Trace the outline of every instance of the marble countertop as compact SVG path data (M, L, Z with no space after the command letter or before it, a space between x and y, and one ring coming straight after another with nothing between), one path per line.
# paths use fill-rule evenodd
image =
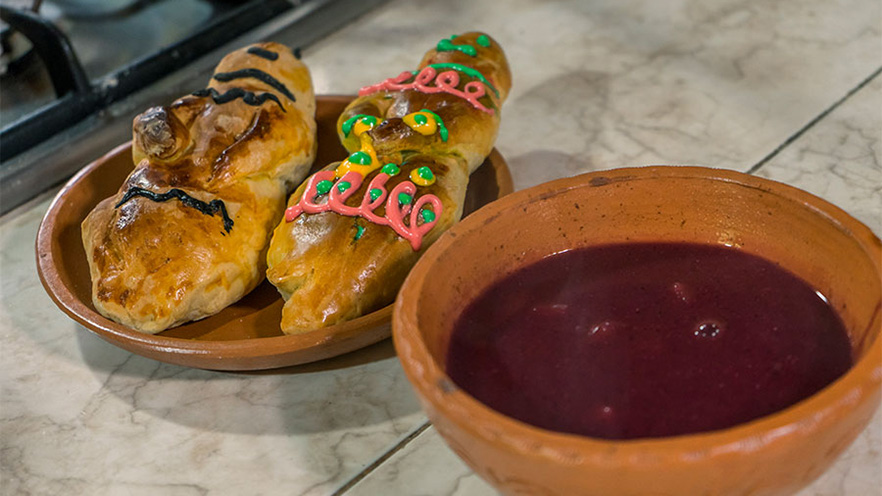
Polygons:
M474 29L488 31L507 50L515 82L505 107L497 146L509 162L517 189L591 170L650 164L697 164L745 171L800 187L836 204L882 235L882 3L871 0L719 0L606 0L549 2L541 0L423 2L394 0L304 51L319 93L347 93L415 66L425 49L450 34ZM0 218L0 404L0 495L172 495L480 495L494 492L447 449L421 411L388 341L328 361L262 373L219 373L168 365L122 351L86 331L54 306L40 284L35 270L34 238L51 196L46 195ZM882 413L829 471L799 496L880 494L882 483Z

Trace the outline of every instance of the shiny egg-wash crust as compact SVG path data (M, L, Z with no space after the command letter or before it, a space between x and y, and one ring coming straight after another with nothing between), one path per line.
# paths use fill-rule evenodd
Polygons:
M154 334L185 322L211 316L241 298L259 284L265 276L265 257L272 230L283 216L286 194L308 174L316 152L315 98L308 69L283 44L261 43L229 53L219 64L208 86L165 107L154 107L135 118L133 126L133 157L135 168L115 195L102 201L82 223L82 235L91 275L93 304L102 315L145 333Z
M337 128L341 141L351 154L348 161L358 161L357 152L364 150L366 140L375 152L377 165L395 164L398 171L384 184L387 194L404 181L412 181L417 171L429 168L435 183L416 187L413 202L425 195L434 195L440 202L442 209L427 214L435 224L417 243L405 238L388 225L377 224L357 215L342 215L335 211L300 213L301 201L308 183L304 183L290 198L288 204L294 218L282 221L275 230L268 254L268 278L279 290L285 299L281 328L290 335L341 323L392 303L404 279L423 251L444 231L460 219L469 176L491 152L498 130L501 106L511 87L511 77L505 55L496 41L481 33L466 33L451 40L453 45L474 47L473 55L441 43L426 53L418 69L395 79L401 84L366 87L339 117ZM384 171L378 168L365 174L360 186L344 203L343 210L368 203L370 196L369 183ZM418 133L413 119L417 113L443 124L429 134ZM377 123L360 134L354 129L363 117L369 117L361 125ZM466 99L475 88L484 90L481 98ZM331 193L315 196L318 203L329 201ZM382 217L388 208L381 205L373 213ZM337 188L345 179L339 173L332 187ZM330 164L324 170L336 170L341 164Z

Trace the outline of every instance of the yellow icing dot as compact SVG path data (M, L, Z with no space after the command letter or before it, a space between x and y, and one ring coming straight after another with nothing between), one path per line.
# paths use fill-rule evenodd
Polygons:
M425 112L414 112L403 117L402 120L406 124L412 129L420 134L428 136L436 133L438 128L437 124L432 116Z
M429 167L424 166L418 168L411 171L410 176L411 181L415 184L419 186L428 186L435 183L436 179L433 173Z
M363 177L382 166L372 145L372 138L366 134L360 134L361 150L352 154L335 169L335 177L340 178L350 171L354 171L362 175ZM354 162L349 159L354 157L358 159L364 164ZM364 159L366 155L369 159ZM355 129L354 132L359 133Z
M363 118L356 121L352 128L352 130L355 136L361 136L364 132L368 131L374 127L379 124L380 120L375 118Z

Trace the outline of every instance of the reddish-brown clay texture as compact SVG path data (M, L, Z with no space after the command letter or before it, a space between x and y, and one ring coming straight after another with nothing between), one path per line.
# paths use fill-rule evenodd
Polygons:
M218 370L260 370L312 362L346 353L390 337L391 305L349 322L298 335L283 335L279 326L283 301L276 290L266 281L243 299L211 317L170 329L157 335L142 334L103 317L95 310L91 300L91 284L80 232L80 223L97 203L116 192L133 167L130 144L123 144L83 169L64 186L49 208L39 229L36 242L37 264L42 283L55 303L72 318L111 343L137 354L172 364ZM472 175L464 207L465 214L512 191L511 175L503 159L495 149L482 166ZM351 100L352 96L318 96L317 100L318 150L314 170L346 157L346 151L339 143L336 130L337 117Z
M404 368L432 422L454 451L486 480L506 494L615 495L789 495L819 476L865 427L879 404L882 380L882 246L869 229L838 208L803 191L782 184L731 171L693 167L645 167L598 172L555 181L510 195L485 207L444 235L414 267L396 301L393 319L395 345ZM563 250L599 244L643 241L683 241L734 246L780 264L825 294L846 325L857 362L850 371L819 393L783 411L725 430L666 438L607 441L547 431L515 421L485 407L454 385L443 371L450 332L461 309L494 281L522 265Z

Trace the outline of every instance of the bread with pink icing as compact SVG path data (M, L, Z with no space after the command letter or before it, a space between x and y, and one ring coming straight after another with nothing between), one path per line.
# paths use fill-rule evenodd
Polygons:
M492 149L499 127L501 107L511 87L511 74L504 54L497 42L484 33L473 32L442 40L425 54L418 68L361 89L357 98L345 109L338 121L339 138L350 154L343 162L330 164L306 180L289 199L285 218L275 229L268 253L268 278L285 298L281 328L287 334L301 333L346 321L378 309L392 302L411 267L427 247L460 218L470 174L481 165Z

